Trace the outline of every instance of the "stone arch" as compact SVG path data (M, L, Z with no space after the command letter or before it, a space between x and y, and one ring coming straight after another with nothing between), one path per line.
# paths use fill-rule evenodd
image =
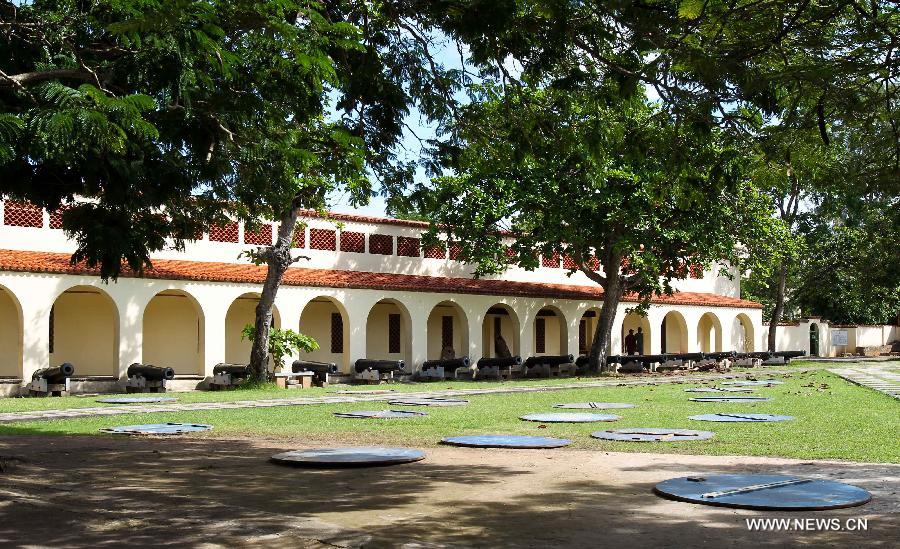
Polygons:
M684 316L679 312L674 310L667 313L664 317L661 323L661 349L663 353L684 353L689 352L688 335L687 325Z
M600 316L601 307L588 307L581 315L578 328L578 355L588 355L592 346Z
M398 360L404 360L407 366L407 371L412 370L412 355L411 316L407 307L397 299L387 298L379 301L371 307L367 316L366 327L366 354L364 358L373 359Z
M249 363L252 344L248 339L242 339L242 331L247 324L255 324L255 310L261 295L252 291L241 295L234 299L227 310L225 318L225 361L229 363ZM276 328L281 328L280 316L277 307L273 305L273 323Z
M205 351L204 332L205 316L201 305L194 296L182 290L168 289L155 294L144 309L143 320L142 363L173 368L178 375L204 375Z
M6 378L21 379L23 374L23 320L20 302L12 291L0 285L0 378Z
M535 356L549 355L555 356L568 354L568 325L565 315L557 306L545 305L537 313L533 321L534 325L532 346ZM543 323L543 335L538 329ZM540 345L542 334L543 336L543 346Z
M717 315L712 312L706 312L699 318L697 329L697 338L698 350L705 353L716 352L720 352L723 350L722 345L722 328L721 323Z
M497 303L487 309L482 324L482 351L483 357L493 358L498 356L496 342L497 331L503 337L511 354L515 356L520 354L520 338L521 330L519 318L514 309L507 304Z
M114 301L108 293L98 287L87 285L78 285L66 289L58 295L50 311L49 328L49 366L55 366L65 362L70 363L75 367L75 377L90 376L119 376L118 354L119 340L119 312Z
M626 314L623 320L621 336L622 348L621 352L625 354L625 338L628 334L629 330L634 330L635 335L637 335L639 327L643 336L643 344L639 345L637 350L638 354L648 355L651 354L651 327L648 317L632 311Z
M755 332L753 324L749 316L743 313L739 313L735 318L733 326L732 337L734 351L741 353L746 352L755 352Z
M469 348L469 328L467 316L461 306L453 300L445 300L435 305L429 314L427 322L427 339L426 360L436 360L441 358L444 348L449 344L453 351L456 358L467 356Z
M341 371L346 372L350 370L349 347L349 317L345 306L338 299L324 295L315 297L306 303L300 315L299 328L300 333L313 337L319 345L319 349L308 353L301 353L300 359L313 361L335 363Z

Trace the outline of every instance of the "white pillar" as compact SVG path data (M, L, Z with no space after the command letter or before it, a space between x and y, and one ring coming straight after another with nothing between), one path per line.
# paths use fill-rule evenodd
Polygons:
M50 326L49 319L52 302L48 302L35 295L21 301L23 324L23 381L27 382L31 380L33 372L39 369L49 367L50 354L49 349L49 332Z
M423 310L422 304L418 301L415 303L407 303L410 316L410 340L411 348L409 354L411 363L406 366L406 372L415 372L419 370L422 364L427 358L427 331L428 311Z

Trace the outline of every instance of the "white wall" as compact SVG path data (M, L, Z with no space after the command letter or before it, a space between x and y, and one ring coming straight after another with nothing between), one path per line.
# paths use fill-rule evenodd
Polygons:
M203 326L199 313L191 298L181 294L164 294L155 296L146 307L143 317L143 344L142 363L163 367L172 367L177 375L200 374L204 373L202 340Z
M9 294L0 287L0 377L21 377L22 367L22 352L21 345L22 341L18 308Z
M308 353L302 353L300 358L305 360L334 363L344 370L350 366L347 359L348 339L348 324L347 319L343 317L343 353L331 353L332 329L332 314L340 312L333 302L320 298L307 304L300 317L299 332L314 338L319 345L319 349Z
M74 288L59 296L55 303L54 312L54 351L50 356L50 365L55 366L65 362L73 364L76 376L104 376L115 375L118 370L116 363L117 321L115 307L106 296L88 288Z

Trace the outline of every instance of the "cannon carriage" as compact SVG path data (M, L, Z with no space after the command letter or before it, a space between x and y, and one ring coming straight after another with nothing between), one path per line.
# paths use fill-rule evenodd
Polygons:
M526 376L543 377L559 377L563 375L574 375L577 369L575 364L576 358L570 354L568 355L555 355L533 356L524 361L525 373Z
M477 362L477 368L474 377L481 378L508 379L520 376L524 373L523 359L519 356L508 357L482 358Z
M358 359L354 365L355 372L354 377L355 381L365 383L376 383L393 381L403 373L405 368L405 361L401 360L379 359Z
M422 367L419 373L419 377L423 379L443 380L448 378L457 379L462 369L464 374L468 373L471 378L471 360L467 356L465 357L440 359L436 360L428 360L422 363Z
M215 390L229 388L233 387L243 382L250 377L252 372L249 364L229 363L219 363L214 366L213 371L213 377L210 381L209 386L211 390Z
M31 382L27 384L26 388L31 396L65 396L69 391L69 382L75 370L74 366L69 363L64 363L59 366L40 369L33 373Z
M167 367L154 366L149 364L133 363L128 368L126 372L127 378L125 386L127 393L165 393L166 389L165 385L166 381L174 379L175 375L174 369Z
M292 373L297 374L307 372L312 374L312 384L322 387L327 386L329 380L328 376L333 375L338 373L338 366L334 363L300 360L295 360L292 364Z

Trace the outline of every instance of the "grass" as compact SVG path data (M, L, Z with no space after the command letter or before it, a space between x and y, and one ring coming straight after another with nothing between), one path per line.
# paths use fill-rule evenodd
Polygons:
M296 440L301 443L366 443L434 446L445 436L482 433L524 434L572 438L574 447L606 451L648 452L724 455L779 456L806 459L831 459L899 463L900 403L884 394L854 385L822 370L782 375L785 384L757 390L759 394L773 397L773 401L748 404L719 404L691 402L688 398L701 395L684 392L686 384L604 387L529 393L470 396L469 406L427 409L428 417L396 420L358 420L333 417L335 411L385 409L388 405L378 402L171 413L141 414L5 424L0 426L0 434L96 434L99 428L115 425L173 421L213 424L214 430L200 437L255 437ZM527 413L551 411L554 403L588 401L632 402L638 408L608 411L623 417L612 423L546 425L521 421L517 417ZM600 441L589 437L591 431L625 427L662 427L704 429L717 432L711 441L654 444ZM713 423L688 420L686 416L719 411L787 414L797 416L794 421L765 424L739 423ZM447 386L441 383L424 386L437 389Z
M226 402L240 400L252 400L290 398L313 398L331 395L340 390L363 391L373 389L393 389L399 392L424 392L448 389L476 389L544 385L562 385L581 382L588 382L611 378L605 375L601 376L570 378L532 379L499 382L495 381L474 382L468 381L453 381L406 383L376 386L333 385L327 388L315 388L300 390L284 390L276 388L273 383L264 384L260 387L221 391L171 392L161 396L177 398L179 403L212 402ZM111 404L98 403L96 399L123 396L150 396L152 395L104 394L100 395L80 395L63 397L43 398L24 397L0 398L0 413L83 408L91 407L120 406ZM813 369L834 366L826 364L820 364L805 362L802 366L791 364L772 368L779 370L790 369ZM767 375L765 368L735 368L736 373L753 373L760 376ZM615 376L613 379L635 380L634 376Z

